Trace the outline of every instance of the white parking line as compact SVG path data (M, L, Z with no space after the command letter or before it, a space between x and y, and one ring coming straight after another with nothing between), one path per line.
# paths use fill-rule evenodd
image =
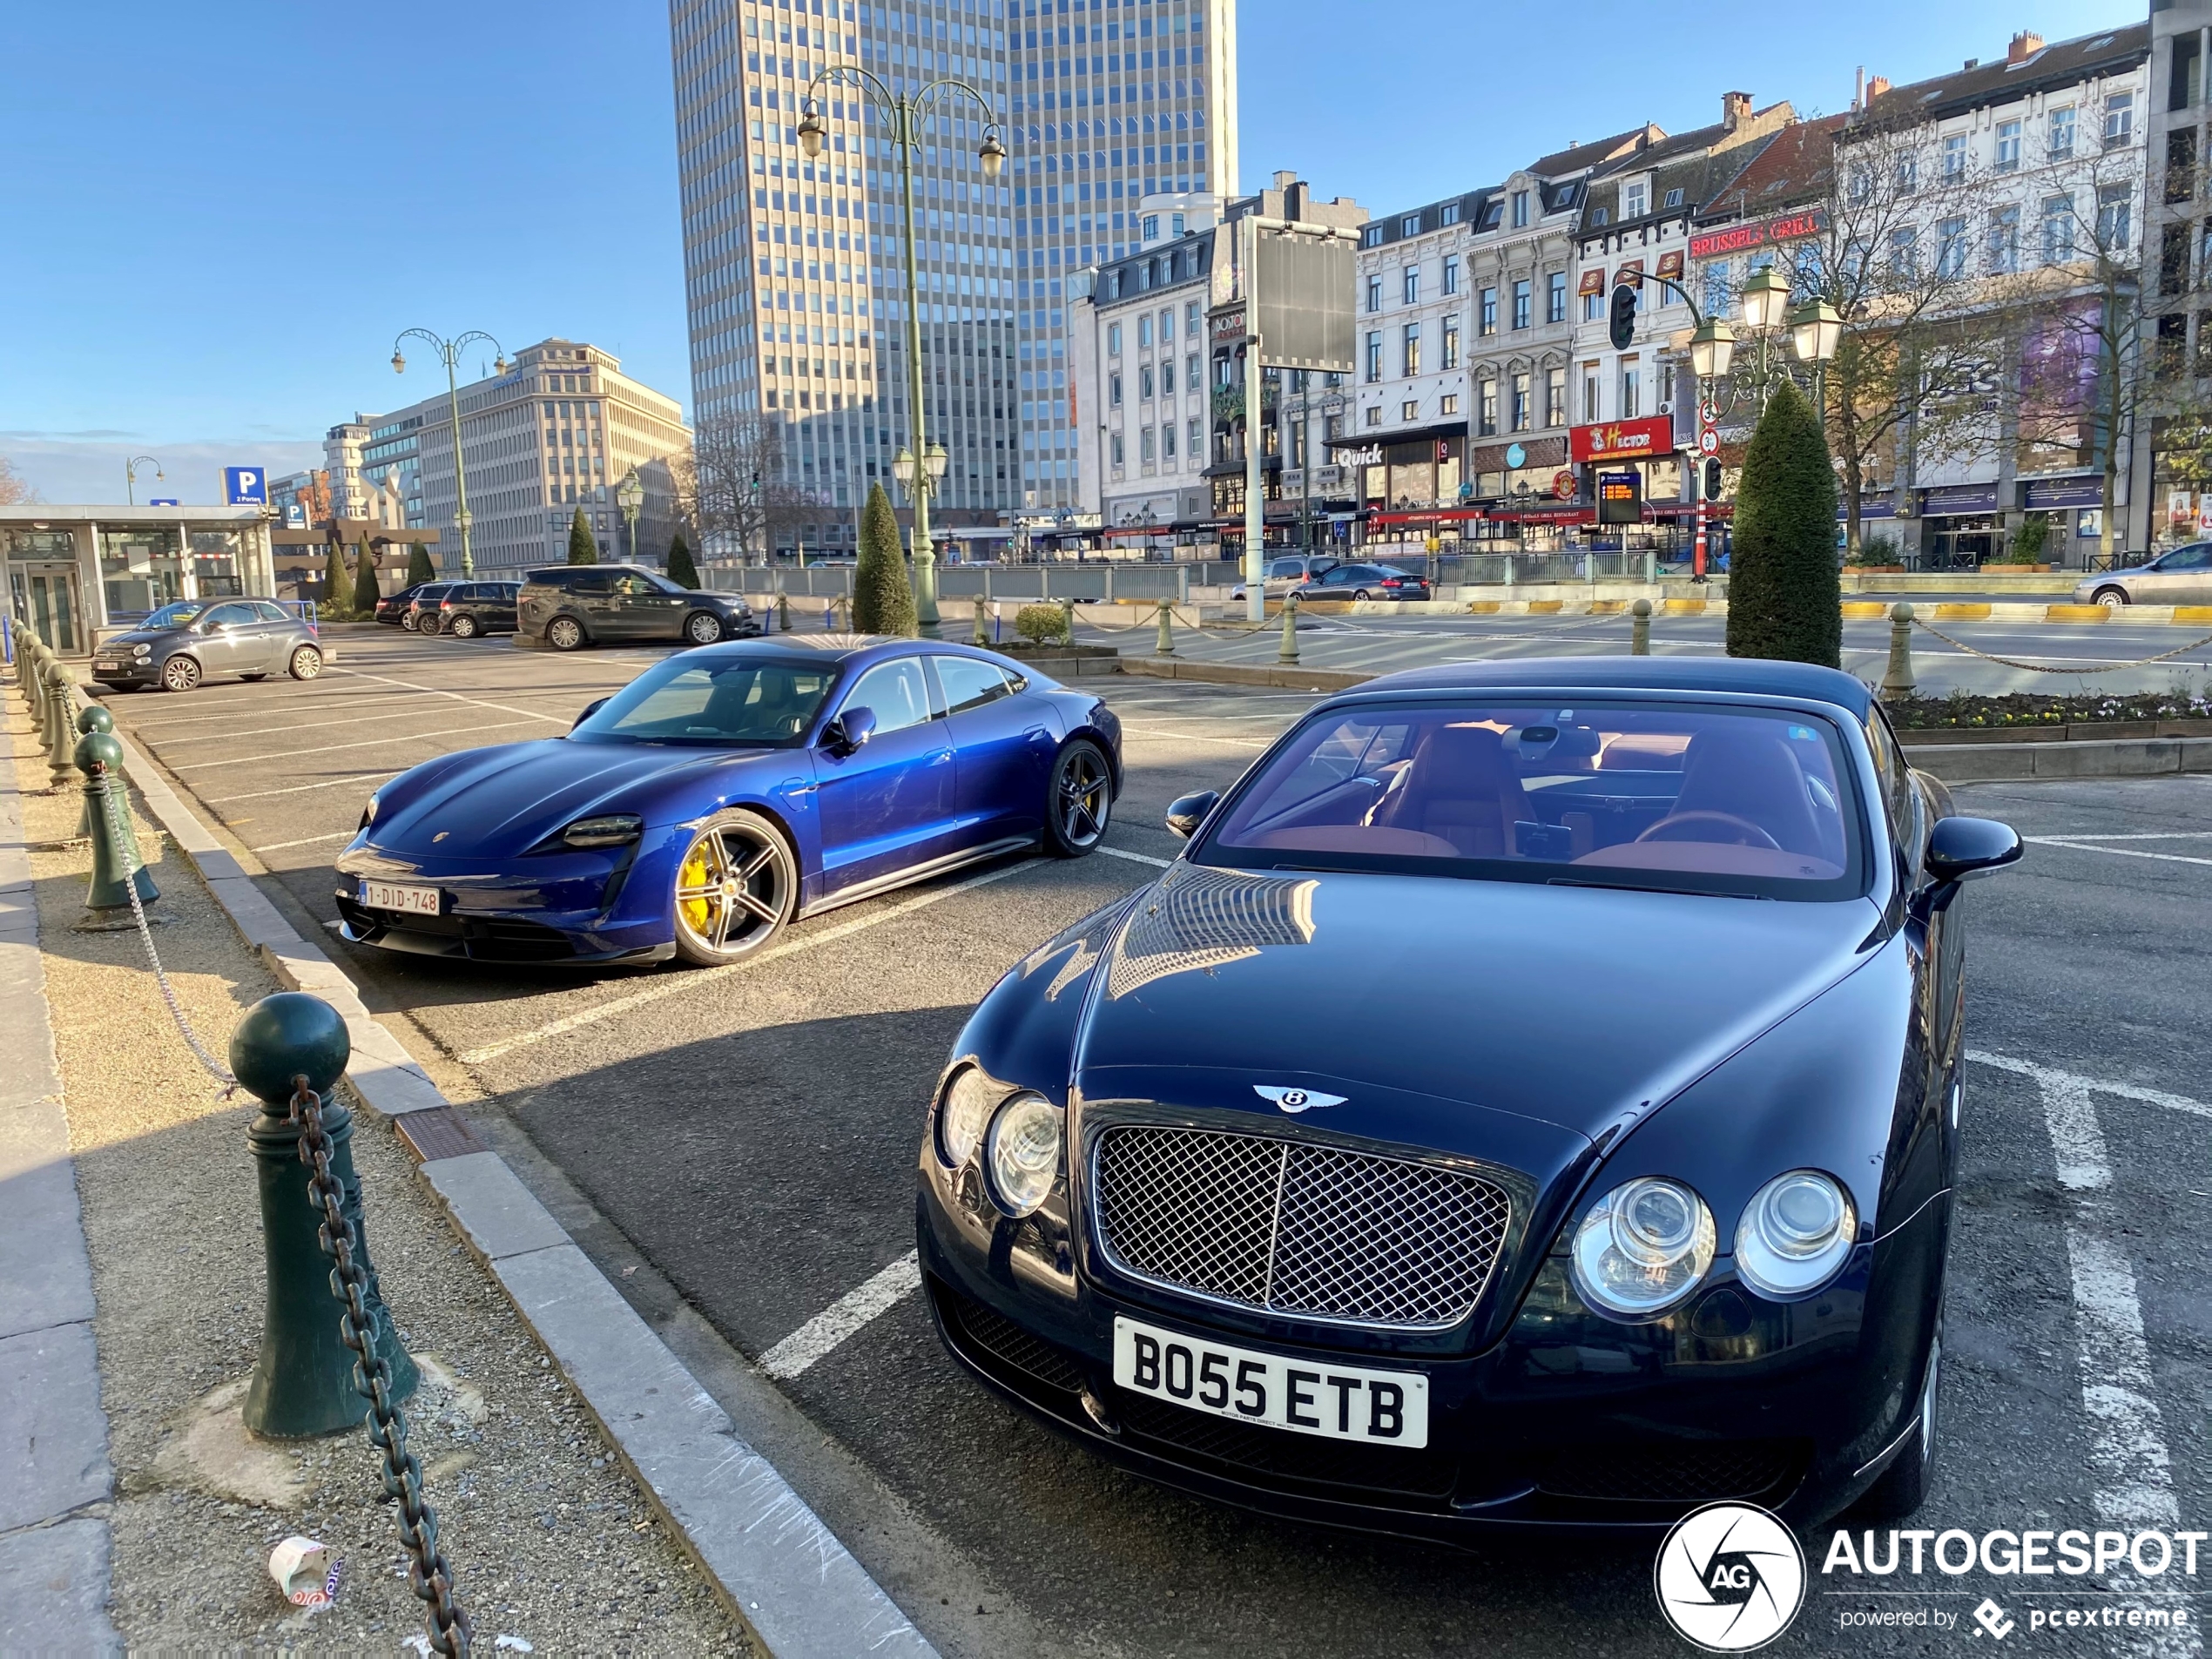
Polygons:
M327 834L266 845L252 849L259 854L304 846L315 845L333 840L350 840L359 831L354 829L348 829Z
M2068 838L2028 836L2021 839L2028 844L2056 847L2060 849L2097 853L2113 856L2158 861L2168 861L2202 866L2212 866L2212 858L2195 857L2182 854L2156 853L2131 848L2103 846L2085 840Z
M233 801L285 795L324 788L341 786L365 782L378 782L399 774L388 770L381 772L353 775L312 783L246 792L222 797L200 797L202 804L212 806Z
M1152 741L1184 741L1262 751L1271 745L1269 742L1224 738L1141 725L1125 721L1123 728L1125 734Z
M841 1298L768 1350L761 1358L760 1367L771 1377L783 1381L799 1376L879 1316L921 1287L917 1251L911 1251Z
M175 738L158 737L152 733L143 734L163 752L187 743L217 743L268 735L293 735L347 725L392 720L399 711L388 709L367 715L351 714L338 719L298 721L287 725Z
M266 698L253 705L258 709L277 706L295 709L308 709L325 705L336 707L356 708L379 704L402 704L415 701L421 693L363 694L333 689L327 693L299 694L286 705L275 705ZM152 736L177 727L233 721L240 717L239 710L234 706L223 712L153 719L132 718L131 730Z
M572 725L574 718L546 715L466 696L461 693L353 669L333 669L328 671L401 687L408 690L469 704L473 705L522 716L526 719L561 725L566 727Z
M399 743L424 741L449 735L468 735L509 728L525 721L511 721L421 732L399 732L387 737L342 745L320 745L306 750L261 753L172 766L169 769L179 774L237 765L265 765L273 761L307 756L319 756L361 747L388 746Z
M1160 868L1169 868L1173 860L1111 846L1101 846L1094 850L1103 855Z

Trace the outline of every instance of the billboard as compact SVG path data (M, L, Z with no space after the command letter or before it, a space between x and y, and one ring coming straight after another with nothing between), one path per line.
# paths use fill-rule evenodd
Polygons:
M1258 229L1255 281L1262 361L1268 366L1350 374L1355 368L1354 293L1356 282L1354 244L1347 239L1264 229Z
M226 503L232 506L266 505L267 502L266 473L259 467L226 467L224 470Z
M1664 457L1672 454L1675 448L1672 417L1661 416L1573 427L1569 434L1571 459L1576 462Z

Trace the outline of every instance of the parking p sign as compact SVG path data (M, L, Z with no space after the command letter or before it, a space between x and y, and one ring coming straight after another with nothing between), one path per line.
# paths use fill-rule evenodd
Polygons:
M228 467L224 469L226 503L232 505L266 505L266 475L261 469L249 467Z

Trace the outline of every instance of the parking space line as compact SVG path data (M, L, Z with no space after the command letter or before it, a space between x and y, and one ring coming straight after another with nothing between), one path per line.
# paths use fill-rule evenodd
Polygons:
M347 724L358 724L392 719L398 711L388 709L367 715L352 714L340 719L300 721L287 725L174 738L160 737L150 732L144 735L163 751L186 743L214 743L269 735L287 735L326 729Z
M245 765L265 765L274 760L326 754L361 747L388 746L394 744L426 741L448 735L467 735L504 729L527 722L513 721L457 728L448 728L424 732L401 732L377 738L343 745L326 745L306 750L264 753L170 766L171 772L181 773Z
M974 876L830 927L794 937L740 961L677 974L647 988L557 1019L538 1028L458 1053L455 1057L466 1065L475 1066L567 1034L634 1008L691 992L722 978L855 934L965 893L1039 867L1047 861L1031 858Z
M327 834L270 844L252 848L257 853L263 853L304 846L315 845L333 840L349 840L360 832L356 829L347 829Z
M1259 750L1270 746L1270 742L1231 738L1141 726L1124 721L1123 731L1150 740L1162 741L1179 740Z
M388 779L399 774L396 771L388 770L373 773L351 775L317 782L246 792L222 797L199 797L202 804L212 806L233 801L285 795L314 790Z
M2212 866L2212 858L2151 852L2137 849L2098 845L2086 840L2069 838L2028 836L2021 839L2028 844L2050 846L2061 849L2089 852L2120 857L2157 861L2168 861L2202 866Z
M917 1251L911 1251L842 1297L769 1349L759 1360L763 1372L779 1381L798 1377L878 1317L921 1288Z
M1160 868L1170 867L1173 860L1111 846L1101 846L1094 850L1103 855Z
M323 694L298 694L287 705L275 705L273 699L260 699L255 706L283 706L293 708L309 708L326 704L334 706L357 708L381 703L399 704L413 701L420 693L359 694L334 690ZM222 712L150 719L134 718L130 724L132 730L152 735L177 727L232 721L240 717L236 707Z
M402 687L408 690L469 704L473 705L522 716L525 718L568 726L572 725L574 717L550 716L495 703L436 687L421 685L391 677L369 673L362 670L337 668L327 671Z

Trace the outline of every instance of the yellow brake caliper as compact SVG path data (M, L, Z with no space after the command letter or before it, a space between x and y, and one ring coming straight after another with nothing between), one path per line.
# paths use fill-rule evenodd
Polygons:
M708 881L708 868L703 841L691 853L680 868L677 885L680 890L703 888ZM685 923L694 933L704 936L709 933L711 922L711 907L705 897L685 898L678 901Z

